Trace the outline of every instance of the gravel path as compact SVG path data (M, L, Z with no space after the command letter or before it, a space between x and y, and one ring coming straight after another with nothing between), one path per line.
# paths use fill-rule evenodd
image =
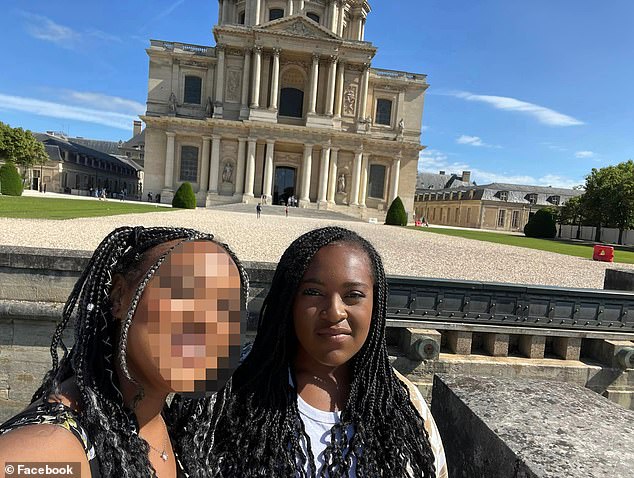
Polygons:
M292 240L308 230L327 225L339 225L356 231L373 243L383 257L388 274L441 278L585 288L602 288L605 269L617 267L634 270L634 265L601 263L586 259L527 249L380 225L308 218L269 216L264 212L260 220L256 220L255 215L221 210L196 210L114 216L57 221L0 218L0 244L62 249L93 250L107 233L117 227L125 225L167 225L189 227L212 233L229 244L243 261L276 262Z

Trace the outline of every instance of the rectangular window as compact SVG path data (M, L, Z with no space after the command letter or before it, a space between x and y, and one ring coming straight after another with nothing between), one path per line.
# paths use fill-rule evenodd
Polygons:
M184 103L193 104L201 104L202 84L202 79L197 76L185 76L184 99Z
M369 180L369 196L376 198L384 198L384 192L386 167L382 165L374 164L370 165Z
M508 201L508 191L501 191L500 190L499 195L500 200L504 201Z
M197 182L198 166L198 148L194 146L181 146L180 171L180 181Z
M504 227L505 225L506 210L499 210L498 215L497 227Z
M519 211L513 211L512 214L512 228L514 229L518 229L519 227Z
M470 223L471 209L472 208L467 208L467 217L466 222L467 220L467 225L471 224Z
M275 9L270 9L269 14L269 21L271 21L279 19L283 17L284 17L284 11L283 9L273 8Z
M392 107L392 101L385 99L377 99L376 110L376 114L375 123L382 125L391 125Z

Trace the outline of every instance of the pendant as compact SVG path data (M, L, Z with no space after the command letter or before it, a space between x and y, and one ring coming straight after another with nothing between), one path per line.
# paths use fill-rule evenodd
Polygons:
M168 456L166 452L164 450L160 455L161 459L166 462L168 460Z

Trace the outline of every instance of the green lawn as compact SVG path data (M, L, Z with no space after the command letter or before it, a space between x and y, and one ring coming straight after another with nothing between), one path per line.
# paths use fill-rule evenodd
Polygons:
M593 246L589 245L575 244L565 240L555 240L528 238L524 236L514 235L476 230L466 230L441 228L413 227L409 227L425 233L442 234L451 236L496 243L528 248L587 258L591 260L593 253ZM614 262L623 263L634 264L634 252L615 248Z
M0 217L39 219L68 219L86 217L97 217L136 213L172 211L172 209L143 203L135 204L124 203L114 199L110 199L106 201L52 198L0 196Z

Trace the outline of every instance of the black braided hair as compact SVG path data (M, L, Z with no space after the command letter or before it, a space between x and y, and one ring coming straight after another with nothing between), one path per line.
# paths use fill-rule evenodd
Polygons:
M241 279L241 308L245 314L248 295L248 279L244 267L228 246L213 240L215 236L190 229L159 227L121 227L109 234L97 248L73 289L63 309L62 318L55 331L51 346L52 368L46 375L40 388L35 392L32 401L60 394L60 385L65 380L73 376L79 391L79 417L94 445L102 477L139 477L156 475L148 459L149 446L137 433L137 425L133 410L124 405L114 361L119 360L120 369L127 379L136 383L128 370L126 358L127 333L145 287L172 250L183 242L200 240L215 242L229 254L239 271ZM174 447L191 476L203 476L201 453L197 443L213 441L213 398L185 401L179 398L174 398L175 408L165 409L166 421ZM113 279L116 274L136 276L138 285L126 316L121 323L112 318L110 297ZM153 248L169 242L175 243L158 257L148 270L139 270ZM74 344L70 350L64 345L63 334L72 318L74 322ZM134 404L143 397L143 389L139 385ZM58 358L58 346L65 350L62 359Z
M269 293L264 301L259 320L257 336L251 352L234 374L230 386L223 391L224 407L218 422L218 430L212 453L221 477L262 477L276 476L347 478L355 461L357 476L415 477L435 477L433 452L421 417L410 401L408 390L395 375L389 363L385 338L387 286L382 260L372 245L354 232L338 227L326 227L309 232L296 239L284 253L276 269ZM324 453L326 465L317 470L297 406L297 392L289 383L289 368L293 374L293 362L298 342L294 331L292 309L299 284L317 250L334 243L348 243L359 247L369 258L374 279L372 320L369 335L361 349L351 360L351 383L350 392L339 423L331 429L331 441ZM351 426L355 432L349 440L347 431Z

